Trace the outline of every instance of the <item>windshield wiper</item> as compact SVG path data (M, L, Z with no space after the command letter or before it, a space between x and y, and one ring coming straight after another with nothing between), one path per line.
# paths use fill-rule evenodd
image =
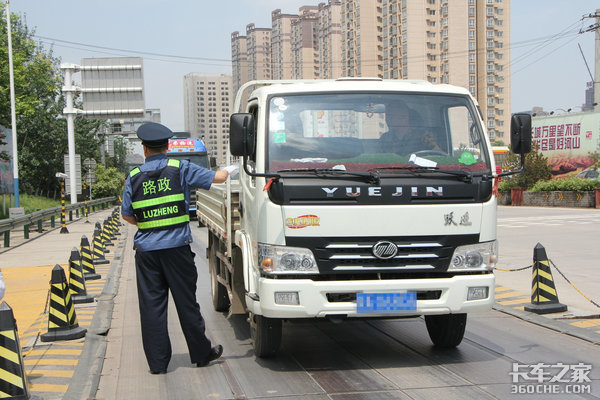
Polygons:
M379 185L380 183L380 177L378 173L372 172L353 172L347 171L340 169L316 168L298 168L296 169L288 169L278 170L277 173L288 172L311 172L315 174L320 177L325 177L328 175L340 175L360 177L361 178L366 179L367 182L372 184Z
M383 167L375 169L369 170L372 171L379 172L383 170L403 170L411 172L436 172L455 176L460 177L466 182L472 182L472 174L470 171L454 170L443 170L438 167L426 167L415 165L413 166L395 166Z

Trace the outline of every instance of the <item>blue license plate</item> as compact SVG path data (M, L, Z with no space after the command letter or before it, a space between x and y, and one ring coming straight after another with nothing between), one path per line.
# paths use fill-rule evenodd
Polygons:
M416 310L416 292L406 292L402 293L357 293L357 313L395 313L407 311L412 311Z

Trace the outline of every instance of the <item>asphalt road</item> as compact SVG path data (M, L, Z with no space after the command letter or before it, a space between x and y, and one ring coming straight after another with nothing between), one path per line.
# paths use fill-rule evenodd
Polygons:
M548 208L518 207L498 207L499 268L510 269L531 265L533 260L533 250L537 243L543 244L549 259L584 294L600 305L600 209ZM574 314L600 314L600 310L574 289L556 270L552 268L553 277L560 301L569 305ZM532 271L530 269L519 272L505 272L496 270L496 283L527 294L531 292L531 283Z
M170 307L169 326L173 348L173 357L166 375L150 375L140 343L134 268L130 243L126 244L120 289L116 297L112 325L107 337L108 344L96 399L403 399L443 399L600 398L600 346L522 320L498 311L470 315L464 342L454 350L440 350L432 347L422 318L345 322L337 325L326 321L305 321L285 324L282 351L273 359L259 359L254 356L247 322L240 316L229 318L212 310L205 253L206 237L204 228L196 231L193 247L200 276L198 284L198 300L207 323L207 332L214 342L224 344L224 357L205 368L192 368L175 310ZM552 237L548 225L536 226L535 222L544 222L550 210L524 209L500 209L501 255L505 266L522 265L530 261L533 248L529 242ZM546 242L550 258L572 274L573 281L585 276L585 272L572 272L592 259L588 253L566 248L567 237L575 235L591 236L595 227L582 233L574 221L589 221L600 215L597 211L584 213L584 218L574 217L578 211L553 209L564 239ZM580 382L574 381L577 365L587 370ZM597 283L581 282L583 289L597 288ZM521 227L505 228L512 220L520 221ZM522 218L526 216L534 217L525 226ZM571 264L565 262L575 256L580 257ZM536 393L532 395L518 394L519 391ZM128 242L134 236L131 227ZM582 395L564 392L582 391ZM571 237L572 243L582 243ZM530 277L520 279L530 283ZM522 374L510 374L516 370Z

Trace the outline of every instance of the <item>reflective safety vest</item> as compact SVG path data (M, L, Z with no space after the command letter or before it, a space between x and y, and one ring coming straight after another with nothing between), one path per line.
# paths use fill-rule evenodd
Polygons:
M169 229L174 227L183 226L189 222L189 215L186 209L184 192L180 182L180 160L169 159L167 165L162 169L151 171L141 171L138 166L130 172L130 181L132 188L132 207L137 220L137 226L140 231L147 231Z

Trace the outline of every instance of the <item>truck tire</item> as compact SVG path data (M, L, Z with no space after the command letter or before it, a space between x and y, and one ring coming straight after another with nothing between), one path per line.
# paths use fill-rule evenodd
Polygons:
M216 254L216 238L212 239L209 249L209 266L211 289L211 294L214 311L223 312L228 310L230 305L230 300L226 287L217 280L217 276L220 274L221 262Z
M250 327L254 350L256 356L262 358L272 357L277 353L281 345L282 333L282 319L268 318L263 316L250 314Z
M458 346L463 339L466 326L467 314L447 314L443 315L426 315L425 320L428 332L431 339L435 346L443 348L452 348Z

